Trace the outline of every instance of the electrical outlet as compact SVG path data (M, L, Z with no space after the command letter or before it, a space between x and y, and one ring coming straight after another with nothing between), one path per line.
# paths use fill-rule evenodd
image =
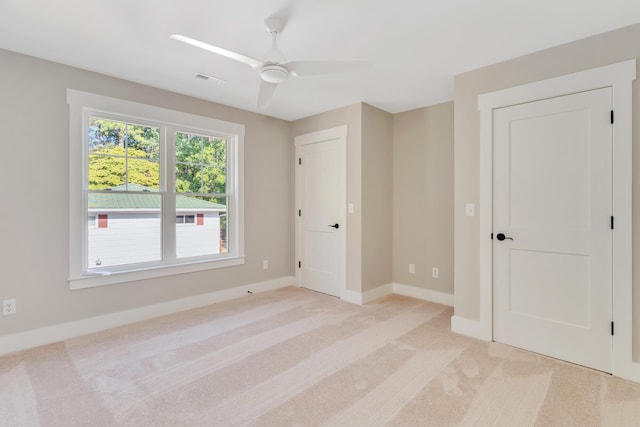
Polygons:
M8 300L3 300L3 315L9 315L16 314L17 307L16 306L16 299L6 299Z
M435 267L433 268L432 269L432 277L435 278L439 278L439 268Z
M411 274L415 274L415 264L409 264L409 273Z
M265 270L269 268L269 261L267 260L263 260L263 269L265 269Z

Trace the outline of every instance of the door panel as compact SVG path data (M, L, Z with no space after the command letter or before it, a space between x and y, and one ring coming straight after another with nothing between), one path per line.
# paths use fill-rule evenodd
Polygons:
M590 165L588 161L589 147L585 142L589 137L589 110L562 112L539 117L527 117L509 122L509 171L510 225L514 227L567 230L584 230L588 227L589 179ZM534 105L527 105L523 110L534 109Z
M612 317L612 232L610 228L612 209L612 133L609 118L611 106L611 88L606 88L494 110L494 234L502 233L510 238L494 241L494 339L498 341L605 371L611 371L612 343L610 324Z
M509 309L511 313L534 318L550 322L557 322L585 328L589 327L589 286L582 286L589 283L589 257L582 255L528 251L515 249L510 251L509 304ZM569 300L573 300L574 304L565 304Z
M301 145L298 150L300 160L298 177L299 205L301 212L299 219L299 254L300 258L299 279L299 286L339 297L345 288L346 254L346 231L345 216L346 194L346 154L344 137ZM338 228L330 227L337 224Z

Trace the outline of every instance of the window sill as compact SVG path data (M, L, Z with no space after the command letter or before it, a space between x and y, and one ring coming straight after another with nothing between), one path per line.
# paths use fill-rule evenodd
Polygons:
M177 265L169 265L152 267L133 271L119 271L83 275L69 278L70 290L76 290L142 280L207 270L234 266L244 264L244 256L238 257L194 262Z

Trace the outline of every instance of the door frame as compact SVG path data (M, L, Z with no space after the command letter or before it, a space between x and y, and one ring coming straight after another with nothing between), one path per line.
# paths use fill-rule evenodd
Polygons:
M499 108L611 86L613 94L612 107L615 113L613 128L613 214L615 218L615 228L613 232L613 279L613 320L615 324L615 334L613 338L613 374L640 382L640 364L633 361L632 314L632 174L632 83L636 78L636 59L484 94L478 97L478 108L480 112L480 155L479 236L479 286L480 318L474 336L489 341L493 341L493 258L491 236L493 225L493 110Z
M348 133L348 125L340 126L297 136L294 137L295 153L295 209L294 213L295 217L295 260L294 265L296 282L296 286L300 288L300 269L297 264L301 258L302 245L301 240L303 235L301 218L298 214L302 199L301 172L298 161L301 155L301 147L307 145L338 139L340 140L343 148L342 152L345 167L344 174L345 179L343 184L346 196L347 186L346 140ZM341 251L344 255L344 261L339 274L342 278L342 285L340 291L340 298L343 299L346 291L346 271L347 221L340 227L344 227L343 239L340 243ZM346 219L346 197L344 201L345 215Z

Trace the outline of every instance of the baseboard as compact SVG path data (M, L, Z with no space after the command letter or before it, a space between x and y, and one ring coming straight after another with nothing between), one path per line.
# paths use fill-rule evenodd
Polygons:
M393 288L392 284L387 284L365 292L363 293L358 292L349 290L344 290L341 294L341 300L355 304L359 305L363 305L391 294L393 293Z
M343 301L358 305L362 305L363 301L362 294L358 292L346 289L345 289L341 292L340 299Z
M363 295L363 304L366 304L376 300L392 294L393 292L393 284L387 284L365 292Z
M395 294L412 297L418 299L445 305L449 306L453 306L454 299L452 294L445 293L396 283L383 285L371 290L362 293L350 290L346 290L341 293L341 300L359 305L366 304L391 294Z
M618 363L614 360L614 364L613 375L617 376L624 379L638 383L640 383L640 363L626 360Z
M453 315L451 319L451 328L453 332L463 335L479 339L486 341L491 341L492 337L490 333L488 335L485 327L484 329L479 321L472 320L458 316Z
M275 279L208 293L123 311L60 324L8 335L0 336L0 355L6 354L57 342L84 335L132 323L204 306L250 295L249 292L258 293L296 285L295 277L289 276Z
M446 293L423 288L396 283L393 283L393 293L400 295L407 296L452 307L454 304L454 295Z

